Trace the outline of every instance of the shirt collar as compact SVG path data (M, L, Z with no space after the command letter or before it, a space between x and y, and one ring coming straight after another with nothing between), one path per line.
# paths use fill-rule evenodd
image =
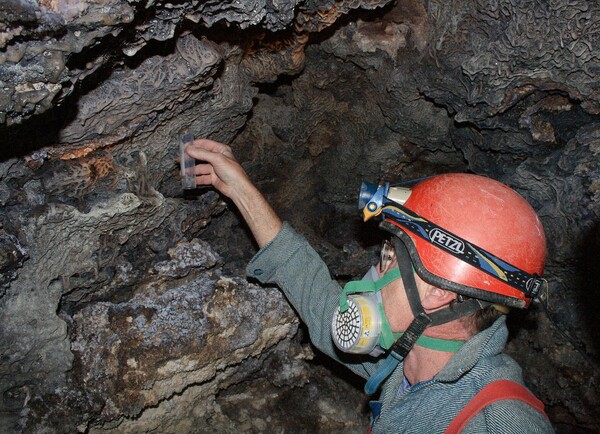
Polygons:
M484 357L499 354L503 351L508 337L508 330L506 326L506 317L503 315L488 328L478 333L466 342L461 348L435 377L436 380L442 382L450 382L455 381L475 366L478 361Z

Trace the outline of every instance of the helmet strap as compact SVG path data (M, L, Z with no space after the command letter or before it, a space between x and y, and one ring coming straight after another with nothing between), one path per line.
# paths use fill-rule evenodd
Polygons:
M430 319L425 328L432 325L440 325L462 317L478 310L480 310L491 304L478 299L470 298L454 305L428 314L426 314L422 305L415 278L410 255L403 241L394 236L393 241L404 286L412 313L416 321L419 316L424 316ZM419 320L420 323L425 320Z
M397 260L401 276L414 319L399 339L392 345L390 355L377 371L370 377L365 385L365 392L369 395L374 394L383 382L393 371L396 367L408 354L423 334L426 328L432 325L440 325L454 320L481 309L491 304L477 299L468 299L458 305L446 308L427 314L422 305L418 291L409 253L403 242L398 237L393 237ZM427 348L442 351L455 351L461 346L454 341L446 341L441 339L429 338L421 341Z
M432 284L437 287L457 293L467 297L474 298L488 302L501 304L511 307L525 307L523 301L515 298L509 297L461 284L456 283L440 277L429 272L422 262L411 238L405 231L396 225L384 219L380 224L380 228L389 232L400 240L409 252L410 260L415 271L423 280Z

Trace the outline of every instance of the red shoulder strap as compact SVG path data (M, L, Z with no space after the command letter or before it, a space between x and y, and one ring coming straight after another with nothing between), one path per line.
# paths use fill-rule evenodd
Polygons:
M487 385L479 392L475 396L461 411L450 424L444 434L458 434L477 413L487 406L497 401L509 399L519 400L528 404L546 416L543 403L524 387L517 383L509 380L497 380Z

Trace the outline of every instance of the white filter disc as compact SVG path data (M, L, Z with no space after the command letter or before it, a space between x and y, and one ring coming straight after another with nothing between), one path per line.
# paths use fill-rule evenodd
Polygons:
M376 303L368 297L360 296L351 296L347 298L348 308L345 312L341 312L339 307L332 321L332 334L335 345L342 351L351 353L362 354L366 354L370 353L378 342L379 337L380 325L379 311Z

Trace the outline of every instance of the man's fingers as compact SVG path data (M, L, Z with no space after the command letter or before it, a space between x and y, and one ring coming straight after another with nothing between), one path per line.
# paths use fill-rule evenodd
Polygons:
M218 142L212 140L206 139L196 139L192 142L192 146L201 148L214 152L219 152L220 150L224 145Z
M213 165L218 164L223 164L226 159L233 159L231 152L226 148L221 148L224 152L217 152L211 151L196 147L188 145L185 149L186 153L197 160L204 161Z
M210 162L213 156L218 155L218 154L212 151L201 148L194 145L187 145L185 148L185 152L192 157L196 159Z
M211 175L206 174L204 175L197 175L196 178L196 184L199 185L212 185L212 179Z
M212 140L206 139L195 139L189 147L196 150L200 149L211 152L216 153L221 153L230 156L232 156L231 148L227 145Z
M234 157L229 146L207 139L198 139L186 145L185 152L196 160L194 171L198 185L212 185L222 193L229 197L235 187L241 183L246 182L250 182L243 169Z
M211 164L206 164L200 163L202 164L198 164L195 166L194 173L197 175L209 175L213 173L213 168Z
M197 164L194 170L196 178L196 185L213 185L215 181L214 170L211 164Z

